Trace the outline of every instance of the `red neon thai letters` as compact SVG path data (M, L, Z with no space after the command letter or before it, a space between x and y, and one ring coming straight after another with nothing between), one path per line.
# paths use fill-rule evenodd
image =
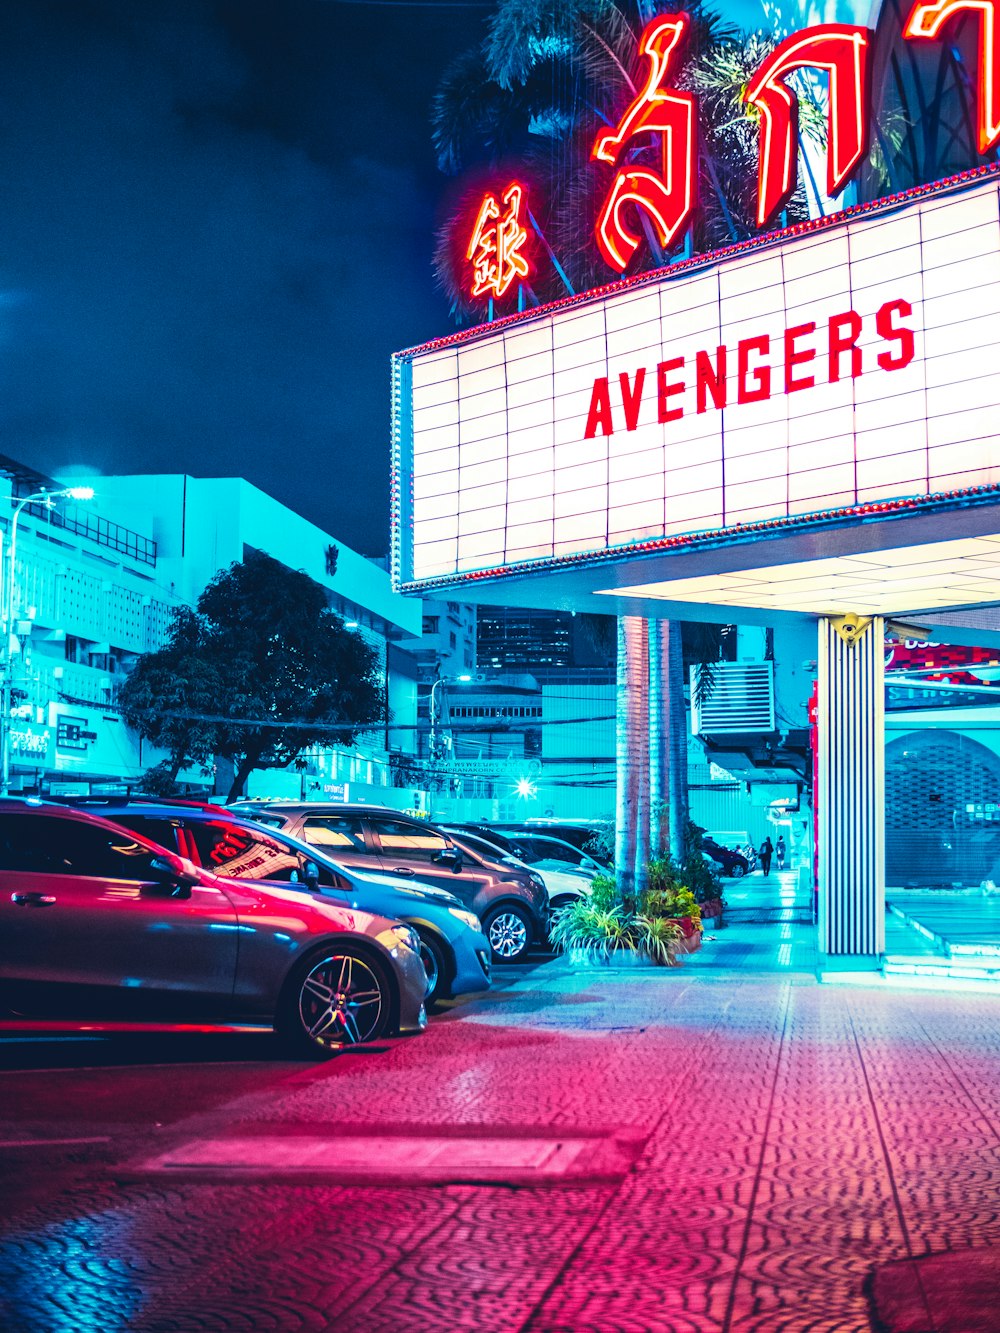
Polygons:
M757 71L745 90L744 101L760 111L760 133L757 222L760 227L773 220L789 199L796 185L798 99L785 80L788 74L805 67L826 70L829 74L827 172L827 194L833 196L840 192L867 146L869 128L868 51L874 35L869 29L841 24L820 25L786 38Z
M905 38L913 40L934 40L953 16L971 12L979 12L978 137L978 152L985 155L1000 139L1000 24L997 20L997 0L935 0L931 3L916 0L903 29Z
M623 272L640 244L640 236L629 228L622 213L629 204L647 214L664 249L683 230L693 210L696 178L695 145L695 99L691 94L668 91L664 86L675 53L682 43L691 21L686 13L656 17L644 29L639 50L650 61L646 83L613 130L597 136L591 158L616 166L636 137L653 131L662 135L662 174L643 166L622 165L617 172L595 227L598 249L609 266Z
M494 194L488 193L483 197L465 257L472 262L473 274L471 293L474 298L486 295L501 298L516 278L527 278L530 272L529 260L521 251L529 234L522 224L520 217L524 194L523 186L515 181L510 184L502 195L503 211Z

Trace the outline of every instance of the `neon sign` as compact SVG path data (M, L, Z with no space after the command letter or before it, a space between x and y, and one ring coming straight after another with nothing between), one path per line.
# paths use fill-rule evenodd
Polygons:
M630 143L641 134L653 131L662 135L662 175L642 166L620 167L604 202L595 230L598 249L610 267L623 271L639 246L641 238L626 226L622 214L626 204L633 204L649 215L664 249L689 221L693 209L696 177L695 150L695 118L696 100L692 94L669 91L664 86L675 53L684 41L690 22L688 14L660 16L648 23L640 41L640 52L650 61L646 82L613 131L600 134L595 142L591 157L614 166Z
M665 250L689 226L696 202L696 96L665 86L677 70L679 55L691 24L687 13L652 18L641 35L638 52L649 62L645 83L613 130L603 130L596 138L590 157L618 168L595 223L595 241L608 266L623 273L639 248L643 236L628 216L630 208L645 215ZM875 34L868 28L848 24L820 24L783 40L750 80L742 100L760 116L757 223L761 229L774 221L795 189L798 148L798 99L787 77L803 67L827 72L829 77L826 193L833 197L841 192L867 150L871 117L870 56ZM941 30L953 17L970 12L979 14L978 147L983 155L1000 142L1000 28L997 17L998 0L916 0L902 31L911 40L940 40ZM637 137L660 134L662 158L658 171L631 159ZM482 207L492 204L491 219L500 217L495 200L487 196ZM489 285L477 269L476 295ZM483 274L490 272L488 251L481 258Z
M529 235L521 221L521 209L524 202L524 187L516 181L507 186L499 203L494 194L488 193L483 197L466 255L473 268L472 297L490 296L500 299L517 278L526 279L530 273L530 262L521 252Z
M867 147L869 126L868 53L874 34L868 29L843 24L826 24L786 38L765 61L746 88L743 101L759 110L761 118L758 182L758 227L771 222L785 205L795 188L798 141L798 99L786 82L786 75L805 67L825 70L829 73L827 177L827 195L838 195Z
M986 154L1000 139L1000 89L996 73L1000 64L1000 26L997 22L996 0L937 0L934 4L917 0L904 26L904 37L911 40L933 40L938 38L941 30L955 14L978 12L980 16L979 48L978 107L979 114L978 149L980 154Z

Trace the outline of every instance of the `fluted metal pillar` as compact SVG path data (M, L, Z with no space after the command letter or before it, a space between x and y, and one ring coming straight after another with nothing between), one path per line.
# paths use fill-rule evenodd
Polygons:
M884 621L876 616L860 631L829 617L819 621L818 670L818 758L815 800L818 848L819 945L832 967L848 965L853 958L859 967L876 965L884 951L885 874L884 827Z

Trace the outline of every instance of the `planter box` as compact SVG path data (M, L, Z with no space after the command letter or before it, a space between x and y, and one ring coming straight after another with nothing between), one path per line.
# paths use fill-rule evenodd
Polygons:
M696 929L689 934L685 934L680 941L677 942L676 951L677 955L688 954L698 951L701 947L702 943L702 930Z
M653 962L647 955L631 950L617 950L606 958L581 949L570 949L562 956L574 967L603 970L624 969L649 969L656 968L662 971L662 966Z

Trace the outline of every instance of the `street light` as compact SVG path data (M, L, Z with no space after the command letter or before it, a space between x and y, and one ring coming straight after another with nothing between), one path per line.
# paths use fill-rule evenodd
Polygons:
M430 695L429 714L430 725L429 736L429 757L433 762L437 757L436 727L437 723L436 692L439 686L451 683L469 683L472 679L471 674L465 673L453 676L440 677L433 682Z
M8 795L10 782L10 739L13 699L13 655L15 570L17 527L21 512L28 504L37 503L51 509L56 499L67 498L79 501L91 500L95 494L92 487L75 486L53 491L41 490L19 499L14 508L10 524L2 583L3 632L2 655L2 678L0 682L0 795Z

